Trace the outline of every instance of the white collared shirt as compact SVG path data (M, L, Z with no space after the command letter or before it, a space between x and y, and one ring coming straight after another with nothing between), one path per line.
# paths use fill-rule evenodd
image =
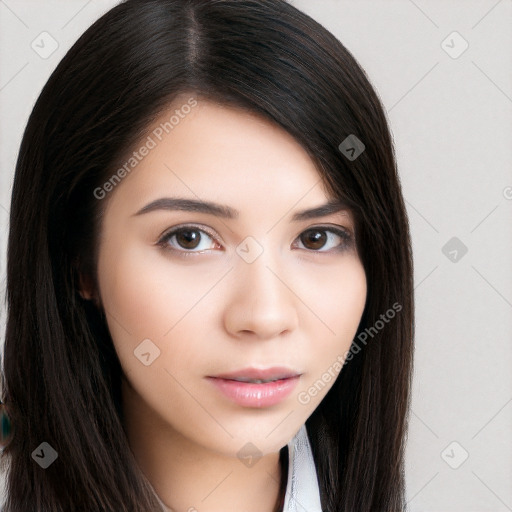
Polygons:
M305 423L288 444L288 454L289 466L283 512L322 512L317 475L310 444L307 434ZM163 503L155 492L157 498L162 507L162 510L166 512L174 512Z
M322 512L317 474L305 424L304 423L288 445L289 463L288 479L284 503L283 512Z

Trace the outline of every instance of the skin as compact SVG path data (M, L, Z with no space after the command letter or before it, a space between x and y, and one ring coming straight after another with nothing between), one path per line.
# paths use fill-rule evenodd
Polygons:
M317 244L299 236L312 226L340 226L355 235L351 211L341 211L321 218L291 222L292 213L326 203L329 199L318 172L305 150L284 130L259 116L201 100L102 201L108 201L101 229L97 274L99 290L82 288L83 297L97 299L104 312L124 373L122 388L126 429L133 454L163 502L176 512L271 512L276 504L280 475L279 450L291 440L335 382L333 378L306 404L298 402L299 393L307 391L352 344L364 308L367 290L365 273L354 242L336 251L345 240L330 231L320 231L325 241ZM272 407L241 407L224 396L204 377L252 366L264 367L285 364L303 374L291 395ZM180 197L213 201L240 210L237 219L225 219L204 213L162 210L135 215L143 206L160 197ZM180 245L179 235L167 240L167 249L156 244L168 228L192 223L216 235L195 231L197 247ZM247 263L235 250L250 235L264 250L252 263ZM133 353L145 338L159 348L161 354L146 367ZM249 441L263 454L252 468L241 462L236 453ZM149 128L148 134L192 96L182 96ZM188 251L189 257L178 256Z

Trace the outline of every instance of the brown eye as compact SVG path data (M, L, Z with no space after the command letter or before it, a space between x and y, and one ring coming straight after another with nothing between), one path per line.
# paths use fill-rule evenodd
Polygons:
M176 233L176 240L179 245L183 248L188 249L195 249L200 241L202 236L199 234L199 230L184 229Z
M316 252L328 252L331 250L342 250L346 248L350 245L352 238L348 231L340 227L317 227L315 228L311 228L303 232L299 237L301 244L308 250ZM332 242L337 242L337 244Z
M187 226L179 228L174 228L163 235L158 242L159 245L166 249L183 255L199 253L220 247L214 236L202 229L192 226Z
M310 249L316 250L322 248L326 242L328 237L325 235L325 231L316 229L314 230L309 230L305 232L301 235L301 240L306 247Z

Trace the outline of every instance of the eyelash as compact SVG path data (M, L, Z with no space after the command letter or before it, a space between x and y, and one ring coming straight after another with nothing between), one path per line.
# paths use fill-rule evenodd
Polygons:
M201 251L172 248L168 246L168 241L175 235L183 231L198 231L207 235L216 243L220 245L213 233L203 227L192 225L184 225L175 227L161 235L156 245L160 246L165 250L175 253L180 257L190 257L210 251L211 249ZM331 226L313 226L303 231L300 236L305 233L313 231L323 231L332 233L339 236L343 241L336 247L327 251L310 249L304 249L308 252L313 253L324 253L341 252L349 248L352 243L352 236L350 232L344 228Z

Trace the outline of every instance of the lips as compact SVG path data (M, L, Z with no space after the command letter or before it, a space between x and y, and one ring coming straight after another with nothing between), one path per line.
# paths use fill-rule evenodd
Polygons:
M267 382L291 378L299 376L301 373L288 367L280 366L275 366L263 369L259 369L252 367L247 368L235 371L212 376L214 378L229 380L234 380L242 382L261 381Z
M248 408L264 408L279 404L289 396L298 383L301 373L286 367L277 366L265 369L248 368L232 372L206 377L224 397L240 406Z

